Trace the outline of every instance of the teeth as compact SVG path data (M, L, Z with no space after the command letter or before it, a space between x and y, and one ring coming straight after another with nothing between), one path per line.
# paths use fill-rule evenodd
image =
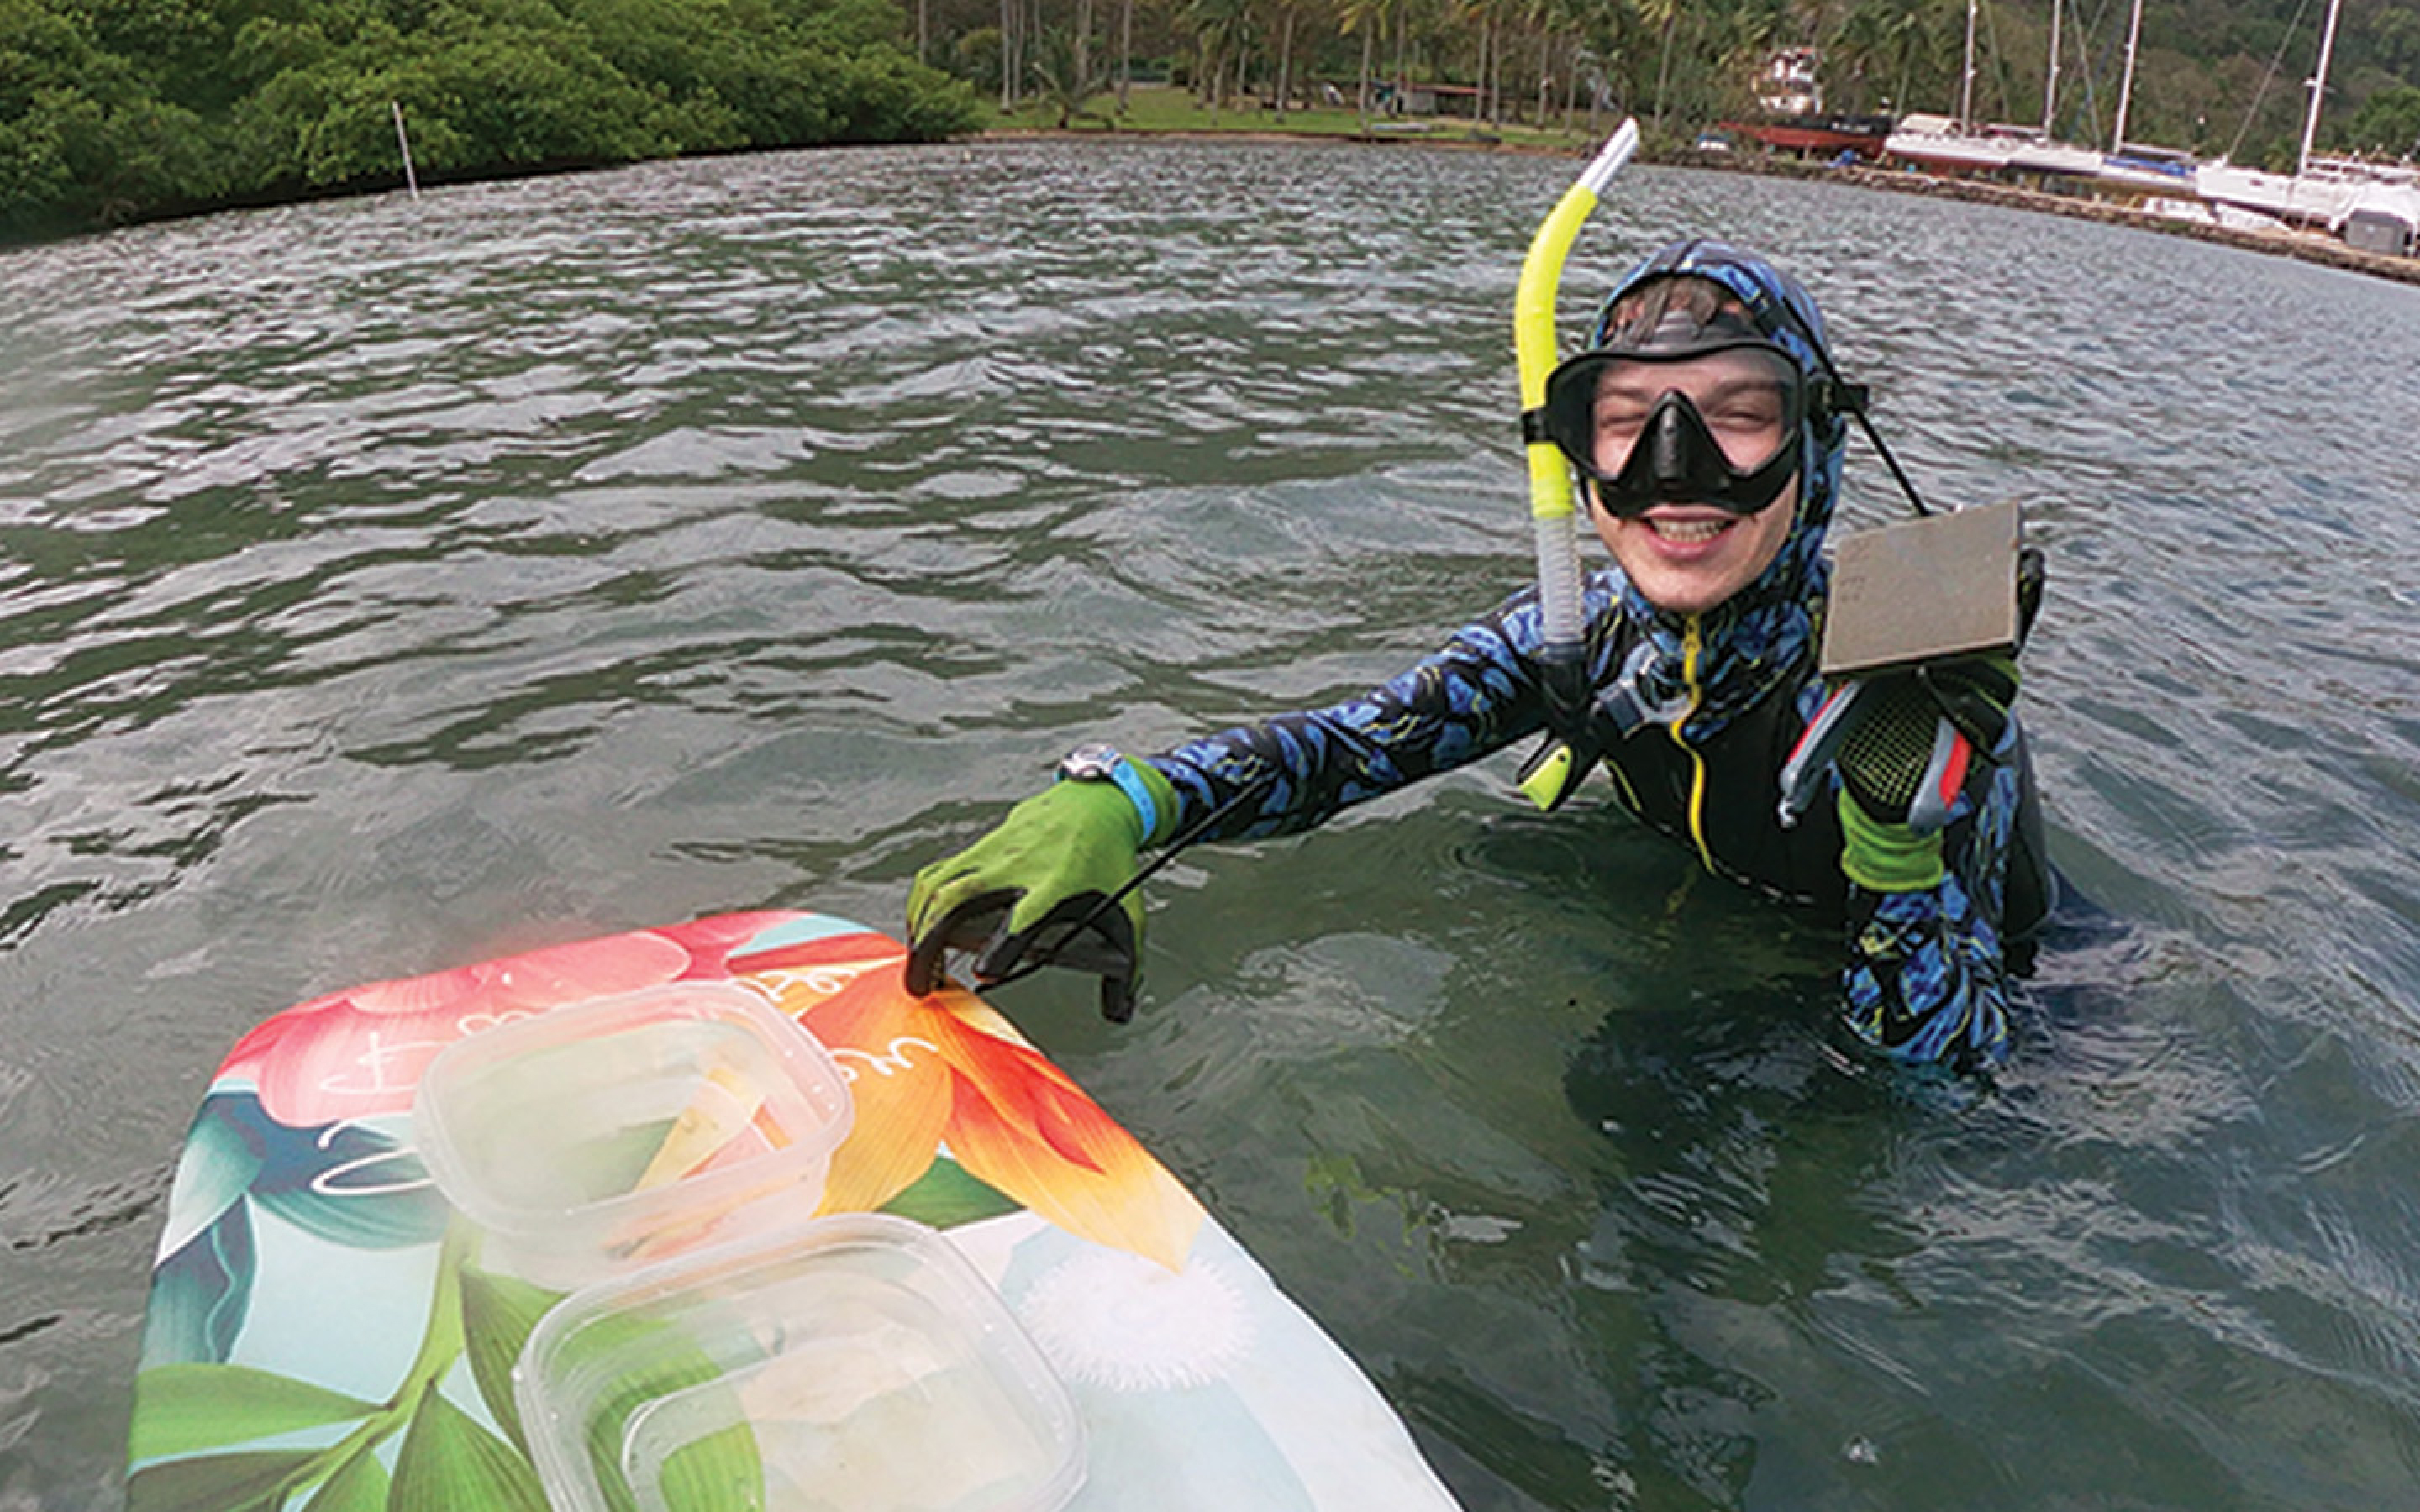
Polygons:
M1699 544L1711 540L1727 528L1727 522L1716 520L1684 520L1652 518L1648 521L1659 537L1680 544Z

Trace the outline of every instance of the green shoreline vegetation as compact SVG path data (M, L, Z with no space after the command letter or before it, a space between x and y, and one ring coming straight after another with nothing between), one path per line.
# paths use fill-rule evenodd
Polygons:
M1699 131L1755 110L1757 70L1781 46L1816 45L1831 109L1850 113L1947 108L1959 90L1964 0L0 0L0 239L40 238L225 207L396 188L404 181L398 115L424 182L489 178L683 155L824 145L921 142L1032 130L1391 138L1573 149L1631 113L1643 119L1649 158L1689 162ZM2155 0L2147 6L2128 137L2275 166L2293 161L2316 30L2307 0ZM2420 10L2405 0L2345 0L2320 146L2398 155L2420 149ZM2060 136L2089 143L2111 135L2125 0L2065 0ZM1990 0L1974 111L1988 119L2039 120L2053 0Z
M501 177L688 154L820 145L940 140L980 129L984 106L970 85L918 63L899 44L899 10L888 0L0 0L0 235L38 237L209 208L396 187L404 177L396 115L407 122L415 171L427 181Z

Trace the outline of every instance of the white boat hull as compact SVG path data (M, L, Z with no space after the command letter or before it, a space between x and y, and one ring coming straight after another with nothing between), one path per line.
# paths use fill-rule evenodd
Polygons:
M2197 192L2207 201L2250 210L2296 224L2340 223L2357 186L2335 180L2271 173L2221 162L2202 165L2197 177Z
M1893 131L1885 141L1885 154L1926 168L1962 172L1990 171L2009 166L2012 145L1985 138Z
M2102 155L2097 150L2054 142L2040 141L2027 143L2017 147L2009 160L2009 166L2022 172L2079 176L2097 176L2102 165Z

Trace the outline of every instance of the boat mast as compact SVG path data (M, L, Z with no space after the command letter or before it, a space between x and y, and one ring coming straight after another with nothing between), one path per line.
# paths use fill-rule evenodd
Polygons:
M2055 140L2055 112L2059 64L2060 22L2064 0L2052 0L2048 64L2046 76L2043 130L2046 142Z
M2123 72L2111 148L2112 153L2122 154L2125 147L2125 136L2142 15L2143 0L2133 0L2124 60Z
M1958 121L1962 133L1972 130L1971 105L1976 70L1974 58L1978 13L1979 0L1968 0L1967 8L1962 81Z
M2314 77L2307 82L2310 97L2298 162L2297 177L2307 174L2320 113L2340 8L2341 0L2330 0Z

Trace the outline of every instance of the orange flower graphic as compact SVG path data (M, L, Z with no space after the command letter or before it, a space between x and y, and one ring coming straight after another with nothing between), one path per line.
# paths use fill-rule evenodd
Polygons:
M1180 1270L1204 1214L1197 1200L1127 1133L985 1002L954 988L922 1000L907 994L900 976L905 949L878 935L848 935L731 959L732 968L768 992L831 1051L850 1078L856 1123L831 1164L822 1211L873 1211L921 1178L943 1148L971 1174L1068 1232Z
M684 980L737 980L762 992L830 1047L852 1083L855 1128L834 1158L822 1211L876 1211L915 1182L944 1149L970 1174L1071 1233L1180 1269L1204 1213L1186 1189L1069 1079L978 997L954 990L918 1000L902 984L906 948L881 934L812 916L770 912L726 915L542 949L421 977L374 983L307 1001L271 1018L237 1042L220 1075L252 1080L270 1117L296 1128L408 1110L421 1072L443 1048L467 1035L575 1002ZM799 922L834 927L809 939L752 947Z

